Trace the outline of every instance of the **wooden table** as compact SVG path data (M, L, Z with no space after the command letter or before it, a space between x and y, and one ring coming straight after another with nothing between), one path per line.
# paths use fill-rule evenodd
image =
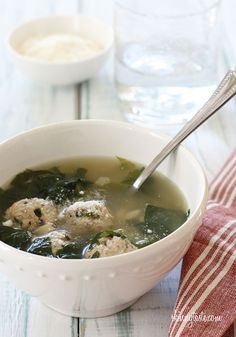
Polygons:
M112 119L123 120L122 116L118 108L113 81L111 60L100 74L94 79L79 86L58 88L40 85L29 80L16 70L10 61L3 41L8 31L18 24L33 17L51 14L74 14L79 11L96 15L111 23L111 0L63 0L42 0L38 1L26 0L17 1L0 0L1 25L0 30L0 141L30 128L59 121L83 118ZM175 301L178 284L180 266L178 266L153 289L128 310L106 318L94 319L77 319L64 316L51 310L39 303L37 299L33 298L17 289L0 274L0 337L74 337L78 335L82 337L117 337L166 336L171 314ZM198 131L188 139L185 143L199 159L205 169L210 181L235 145L236 115L234 104L229 104L226 109L219 112ZM228 44L228 55L233 61L234 48ZM227 19L227 30L231 31L232 23ZM232 1L230 9L235 6ZM233 37L229 35L228 41Z

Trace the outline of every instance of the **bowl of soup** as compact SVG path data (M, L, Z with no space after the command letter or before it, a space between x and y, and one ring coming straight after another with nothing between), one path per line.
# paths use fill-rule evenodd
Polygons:
M134 192L130 186L145 167L169 140L167 136L157 134L143 128L121 122L107 121L83 120L59 123L30 130L0 144L0 271L7 275L19 288L38 298L49 307L67 315L79 317L100 317L116 313L129 306L150 289L180 261L190 245L201 222L207 199L207 184L205 174L196 159L188 150L181 146L160 165L158 169L144 184L139 191Z

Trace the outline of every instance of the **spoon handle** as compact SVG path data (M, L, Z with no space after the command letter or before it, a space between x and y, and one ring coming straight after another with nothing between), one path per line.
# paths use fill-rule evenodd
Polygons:
M183 127L170 142L167 143L167 144L146 168L142 172L133 184L134 189L139 189L146 180L154 171L159 165L183 140L203 123L217 111L226 103L236 94L236 71L229 71L225 76L211 96L207 102L203 106Z

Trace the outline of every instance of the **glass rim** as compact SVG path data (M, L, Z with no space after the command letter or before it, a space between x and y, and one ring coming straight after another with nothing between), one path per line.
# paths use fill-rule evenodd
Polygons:
M155 18L162 19L176 19L190 17L198 16L203 14L209 11L215 7L219 6L222 1L223 0L217 0L213 1L211 5L207 6L205 9L194 12L184 13L186 14L171 15L165 14L161 15L155 14L149 13L151 14L146 13L142 13L137 10L131 8L127 5L124 4L122 0L115 0L114 3L115 6L122 8L122 9L130 12L134 15L139 16L144 18L157 19Z

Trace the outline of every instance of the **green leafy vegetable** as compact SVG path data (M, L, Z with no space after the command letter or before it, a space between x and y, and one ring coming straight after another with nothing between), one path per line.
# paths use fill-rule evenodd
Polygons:
M83 189L89 185L91 185L89 181L85 179L85 177L87 170L82 168L79 168L74 175L64 176L60 178L62 179L57 179L57 182L50 186L46 192L46 194L43 198L48 197L53 200L56 202L54 203L60 203L68 198L74 198L78 196L78 190Z
M99 258L100 256L100 254L97 250L91 257L91 259L95 258Z
M144 218L144 222L136 225L145 235L144 242L140 242L142 246L148 244L150 244L165 237L177 229L181 225L185 222L189 214L180 210L170 209L163 208L150 205L147 205Z
M96 235L94 235L90 241L90 248L95 244L99 243L99 239L104 238L113 238L115 236L121 237L121 238L125 239L126 237L123 232L123 231L119 229L117 230L106 230L96 233Z
M122 181L122 183L130 185L134 184L133 183L139 175L143 170L144 169L143 167L139 168L132 162L124 158L117 156L115 157L119 160L121 169L124 170L128 171L126 178Z
M179 210L162 208L151 205L147 205L145 211L144 222L136 224L136 228L141 232L142 237L137 239L133 241L133 244L140 248L144 247L157 241L165 237L177 229L181 225L185 222L190 212L186 212Z
M142 167L143 168L138 168L133 170L129 172L127 176L122 182L122 183L130 185L132 185L141 173L142 172L144 168Z
M51 246L51 242L50 238L46 237L38 237L33 240L32 244L28 247L27 252L35 254L44 256L53 257L52 249Z
M49 198L57 203L59 203L69 198L79 197L79 191L91 184L85 177L87 170L83 168L79 168L73 175L65 175L60 172L58 168L53 168L50 170L26 170L15 177L12 181L10 187L5 191L1 190L0 195L0 214L1 214L16 201L26 198L31 198L35 197L42 198Z
M147 205L145 213L144 221L146 226L160 236L160 238L164 237L174 231L181 225L185 222L188 216L186 212L180 210L163 208L150 205Z
M136 166L135 165L134 163L129 160L126 159L122 157L117 156L115 157L119 160L121 169L124 170L134 170Z
M24 250L26 246L30 241L31 237L31 233L25 230L13 228L11 227L1 225L0 228L0 240L18 249L22 249Z
M14 186L29 186L33 184L34 182L39 184L40 186L45 188L49 182L50 183L55 182L65 176L64 175L64 174L59 171L58 169L53 168L50 170L32 170L28 169L20 173L12 180L11 185Z
M19 174L12 180L11 185L6 191L0 195L0 211L1 213L9 207L15 202L22 199L26 198L41 197L45 197L49 188L59 181L64 178L63 174L54 172L55 171L39 170L34 171L30 170L26 170Z
M66 245L61 249L57 251L57 253L55 257L66 259L81 259L82 257L82 249L80 245L74 242L73 242Z

